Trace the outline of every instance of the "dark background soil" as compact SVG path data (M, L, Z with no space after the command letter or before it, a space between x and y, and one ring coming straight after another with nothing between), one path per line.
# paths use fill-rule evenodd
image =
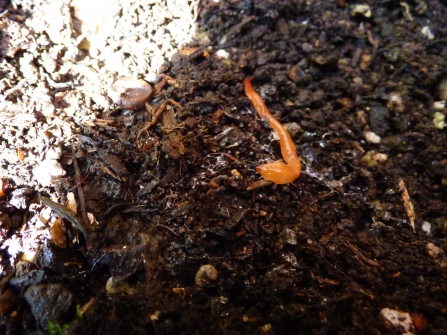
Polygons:
M447 334L447 223L447 134L434 124L435 113L446 114L442 101L447 99L447 5L445 1L299 1L142 1L111 2L100 11L86 7L106 30L94 36L76 19L75 2L1 1L0 90L1 261L0 332L6 334L281 334L405 334L405 330L387 323L381 312L386 308L407 313L413 324L406 334ZM262 182L255 166L281 158L278 144L266 122L258 117L244 91L243 80L254 75L254 86L275 116L290 129L303 164L303 173L293 184L277 185ZM147 110L129 111L115 107L107 97L107 87L120 75L143 78L157 88ZM196 276L201 266L209 264L218 270L217 279L201 285ZM164 102L166 107L154 125L139 133ZM357 4L369 5L371 15L352 12ZM371 132L381 137L380 143L371 139ZM412 226L411 203L415 212L414 230ZM74 203L77 214L64 207ZM109 61L118 54L119 63Z

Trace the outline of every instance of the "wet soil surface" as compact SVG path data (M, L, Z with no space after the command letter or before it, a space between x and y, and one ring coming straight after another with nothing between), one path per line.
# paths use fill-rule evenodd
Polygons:
M323 334L447 334L447 206L447 136L444 124L447 95L447 7L444 1L286 1L282 0L174 1L62 1L0 0L0 333L5 334ZM256 166L282 158L277 140L267 121L260 119L244 91L244 79L249 76L270 110L291 133L303 166L303 174L291 184L277 185L261 179Z

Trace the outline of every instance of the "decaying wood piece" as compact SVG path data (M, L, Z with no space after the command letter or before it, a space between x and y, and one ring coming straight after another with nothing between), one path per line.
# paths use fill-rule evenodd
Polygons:
M409 222L413 230L414 233L415 231L415 214L413 205L411 202L409 194L407 189L402 179L400 179L399 182L399 189L402 193L401 196L405 210L409 220Z
M161 117L161 121L164 129L168 134L168 139L163 142L163 149L171 158L176 159L181 158L179 157L185 153L185 148L182 142L182 136L180 132L181 131L173 130L178 128L178 124L177 122L176 115L173 108L169 108L169 105L165 110Z
M146 108L148 112L152 115L152 117L151 121L146 124L138 133L137 136L137 141L141 135L144 131L147 131L150 127L156 123L158 118L163 112L166 108L167 104L170 103L179 108L179 109L183 109L183 108L180 104L175 101L171 99L168 99L160 105L160 106L154 114L153 110L147 102L146 104Z

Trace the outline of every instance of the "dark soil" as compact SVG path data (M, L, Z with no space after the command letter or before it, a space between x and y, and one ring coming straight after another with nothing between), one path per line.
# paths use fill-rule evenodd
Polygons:
M117 1L106 0L99 10L86 1L0 1L0 271L0 334L447 334L447 147L447 134L442 121L447 97L447 3L439 0L349 2L342 0ZM293 183L279 186L262 180L255 167L281 158L278 142L266 121L260 119L244 92L244 79L249 76L271 111L291 132L303 165L303 174ZM145 109L133 111L121 108L108 99L110 85L121 75L144 79L155 87ZM400 314L400 326L385 319L387 312Z

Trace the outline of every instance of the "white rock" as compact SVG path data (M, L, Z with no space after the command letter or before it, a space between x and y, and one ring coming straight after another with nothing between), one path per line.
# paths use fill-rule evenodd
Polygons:
M444 101L435 101L433 104L434 109L439 110L443 110L445 108L446 104L446 102Z
M377 144L381 142L381 137L374 133L375 132L369 131L365 131L364 134L365 139L369 142L372 143Z
M46 187L51 185L54 177L60 177L65 175L65 171L57 160L53 159L46 159L39 164L34 170L34 177L42 186Z
M43 106L42 107L42 114L47 117L53 115L54 111L55 113L55 108L53 104L47 104Z
M430 234L431 230L431 226L430 222L427 221L423 221L423 223L422 230L428 235Z
M428 26L424 26L421 31L421 33L425 36L430 40L433 40L435 38L434 34L433 34Z
M59 159L61 156L61 148L59 147L52 147L47 151L45 155L46 159L50 159L55 160Z
M221 49L216 52L216 56L221 59L227 59L229 58L229 54L226 50L222 49Z
M383 317L393 325L404 335L414 335L414 330L413 321L409 313L394 310L387 308L383 308L380 313Z
M371 9L369 5L365 4L356 4L351 7L351 16L356 16L354 15L360 14L368 18L370 18L372 15Z

